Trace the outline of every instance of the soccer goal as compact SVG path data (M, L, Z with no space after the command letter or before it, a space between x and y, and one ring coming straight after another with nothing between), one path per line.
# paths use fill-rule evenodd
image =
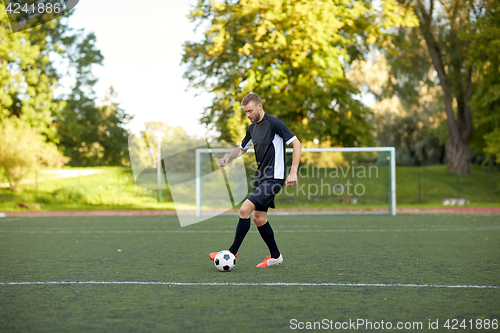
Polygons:
M268 214L383 214L396 215L396 192L395 147L362 147L360 148L303 148L298 174L298 184L294 186L284 187L275 198L276 210L270 209ZM218 168L218 160L231 151L231 149L221 148L203 149L196 149L196 216L217 215L223 213L236 214L241 204L252 191L252 184L257 166L255 161L254 150L250 149L241 157L230 162L227 168ZM292 162L292 148L286 149L287 175Z

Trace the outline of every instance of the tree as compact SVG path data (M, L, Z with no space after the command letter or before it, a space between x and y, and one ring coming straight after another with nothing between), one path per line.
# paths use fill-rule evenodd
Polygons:
M72 70L76 73L71 91L68 95L62 97L66 104L63 110L56 114L55 121L61 139L61 143L67 156L71 157L70 166L125 165L129 163L125 155L128 142L128 131L122 127L134 117L124 112L114 100L117 96L116 92L110 87L101 106L97 106L94 86L98 80L92 73L92 66L101 65L104 58L99 49L95 47L96 36L91 33L87 35L81 34L74 34L65 38L65 42L68 46L68 57L69 61L68 72Z
M237 104L250 90L258 93L265 101L265 109L270 113L283 119L302 140L313 140L328 141L334 146L367 144L371 139L370 127L365 119L369 111L357 98L358 90L351 85L344 76L344 68L351 60L360 57L371 45L387 43L387 35L381 30L395 26L416 24L412 11L394 1L382 1L379 10L374 9L368 1L290 0L266 0L218 1L200 0L189 16L200 24L211 23L202 42L185 42L183 60L188 66L184 76L190 81L190 87L207 89L215 95L212 105L206 109L202 122L215 127L221 133L220 139L230 141L242 140L233 135L242 131L234 128L228 129L227 123L233 125L239 118L234 114L241 111Z
M156 170L158 142L156 139L157 133L160 132L164 135L161 141L161 155L164 160L169 183L175 182L173 175L174 173L185 175L191 173L194 177L195 169L195 148L207 148L207 143L205 140L188 136L182 127L172 127L162 122L150 121L145 123L145 135L152 150L152 159L148 152L144 133L130 135L129 140L129 154L136 181L139 186L146 188L157 188ZM154 173L154 177L147 176Z
M0 118L16 116L45 135L49 142L60 143L66 155L71 157L71 165L123 165L127 163L125 155L128 132L121 126L132 118L122 110L114 100L117 96L111 87L101 106L96 105L96 98L93 88L98 79L92 73L93 66L102 64L104 58L95 45L96 37L93 33L85 34L83 29L75 30L68 27L67 17L54 20L28 30L12 33L8 26L8 20L3 6L0 2ZM59 86L63 77L75 79L70 94L57 97L53 94L54 89ZM67 71L55 67L55 59L67 66Z
M9 21L3 3L0 3L0 119L7 117L15 116L36 128L47 137L49 141L57 142L57 134L51 118L52 114L64 106L64 102L54 99L53 92L59 78L49 59L49 52L55 52L63 55L64 50L60 45L60 39L64 27L57 21L52 21L32 29L14 33L9 29Z
M406 64L403 57L383 53L372 52L366 60L357 60L352 63L346 75L352 84L361 90L364 96L371 95L376 101L369 106L373 114L370 118L375 130L374 135L375 143L380 146L395 146L398 165L421 165L443 163L445 150L444 145L447 139L446 118L443 105L441 88L432 82L432 69L429 65L412 67L412 62ZM412 60L417 58L416 63L420 63L423 57L419 54L411 56ZM408 44L408 38L403 41Z
M474 92L471 99L471 107L474 111L472 115L475 127L475 143L482 148L485 153L490 156L490 171L492 171L494 161L500 164L500 4L491 0L487 7L484 8L484 16L478 19L474 26L473 32L466 38L471 42L470 57L471 65L477 68L479 78Z
M416 0L413 5L420 24L420 32L424 40L442 90L449 134L449 138L446 144L446 152L448 160L448 171L460 174L470 174L471 170L468 161L468 148L473 128L470 108L473 80L473 65L468 61L471 42L462 37L472 28L473 21L481 14L476 10L481 2L475 1L449 0L442 0L438 2L430 0L427 7L423 0Z
M59 141L56 130L52 123L52 115L64 106L64 101L54 99L53 91L57 84L59 77L49 58L49 54L54 53L64 54L61 38L65 27L57 21L53 21L29 30L14 33L10 30L4 4L0 2L0 171L4 173L9 182L11 190L15 190L21 181L32 174L39 166L59 167L68 161L57 149L54 143Z
M194 172L195 168L194 151L194 147L198 147L206 148L207 142L203 139L192 137L189 136L182 127L173 127L161 122L154 121L150 121L145 123L146 131L154 136L158 132L162 132L164 135L161 145L161 153L163 157L175 155L174 159L170 158L168 165L170 166L169 173L175 172L179 173L186 172ZM150 137L150 143L156 153L157 145L156 140L154 140Z
M394 146L396 150L397 165L423 165L443 163L445 150L442 143L442 124L444 119L440 119L440 114L436 114L432 104L420 108L407 111L402 108L400 101L396 98L390 100L386 99L376 103L373 107L375 115L374 120L376 132L375 142L381 146ZM387 106L386 102L393 102L399 112L387 112Z
M46 137L35 128L25 122L14 116L15 117L5 118L0 121L0 154L0 170L5 176L9 183L11 191L16 190L21 181L33 175L34 171L41 166L52 167L60 167L66 163L69 159L59 152L55 143L46 143Z
M133 118L124 112L114 100L116 94L112 86L106 95L102 106L96 106L94 100L82 93L81 88L77 87L73 91L73 95L67 100L67 104L56 120L57 129L61 139L60 144L64 149L65 155L71 158L70 165L77 166L118 165L128 165L128 160L125 154L128 143L128 131L120 127Z

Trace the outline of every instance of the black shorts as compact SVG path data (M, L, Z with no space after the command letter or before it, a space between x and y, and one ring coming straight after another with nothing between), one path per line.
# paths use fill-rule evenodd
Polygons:
M286 180L280 179L265 179L263 180L256 180L253 185L254 191L248 198L255 206L255 211L260 211L267 212L269 207L275 209L274 198L282 188Z

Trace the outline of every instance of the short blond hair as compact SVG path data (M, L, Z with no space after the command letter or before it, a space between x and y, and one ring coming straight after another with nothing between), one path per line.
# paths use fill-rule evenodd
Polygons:
M256 105L261 104L262 104L262 100L261 99L256 93L252 92L250 92L242 99L241 104L242 106L246 106L247 105L251 102L255 102Z

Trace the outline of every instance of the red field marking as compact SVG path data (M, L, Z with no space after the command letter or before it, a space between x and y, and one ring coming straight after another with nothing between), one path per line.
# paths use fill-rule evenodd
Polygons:
M13 212L5 212L5 217L39 217L66 216L153 216L176 215L176 210L66 210L64 211L35 211Z
M500 207L401 207L397 209L397 213L411 213L447 213L470 214L500 214Z
M167 216L177 215L175 210L66 210L64 211L33 211L11 212L5 212L5 217L35 217L68 216ZM500 206L496 207L401 207L397 208L397 214L415 214L422 213L424 214L433 213L474 214L500 214ZM276 209L269 213L278 213L287 212L293 214L290 210L284 210ZM188 215L194 215L195 211L184 211ZM237 211L231 211L231 213L237 213Z

